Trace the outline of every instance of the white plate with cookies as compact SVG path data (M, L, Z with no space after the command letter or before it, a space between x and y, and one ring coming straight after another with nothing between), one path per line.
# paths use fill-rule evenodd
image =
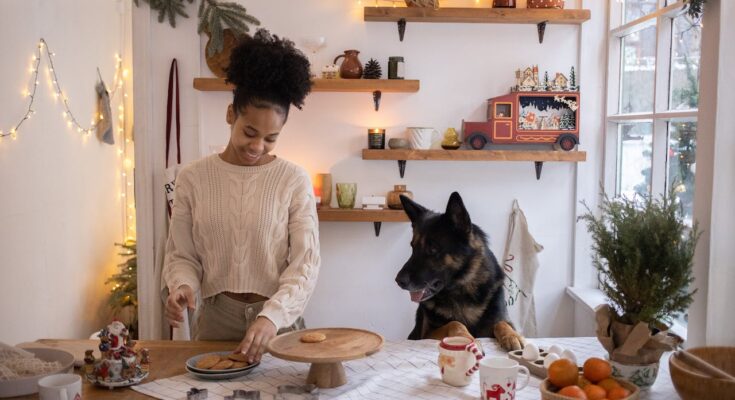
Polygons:
M186 370L197 376L206 375L210 379L231 379L230 375L239 374L236 376L243 376L258 365L259 363L248 364L244 355L239 353L226 352L215 352L202 354L189 358L186 362Z

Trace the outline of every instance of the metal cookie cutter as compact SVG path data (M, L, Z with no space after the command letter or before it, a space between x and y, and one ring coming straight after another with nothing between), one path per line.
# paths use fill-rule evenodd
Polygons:
M275 397L275 400L290 400L294 399L309 400L319 400L319 389L314 384L308 384L306 385L284 385L278 386L278 393Z
M191 390L187 391L186 395L187 395L186 399L189 400L206 400L208 397L208 390L206 389L191 388Z
M261 400L260 391L234 390L232 396L224 396L224 400Z

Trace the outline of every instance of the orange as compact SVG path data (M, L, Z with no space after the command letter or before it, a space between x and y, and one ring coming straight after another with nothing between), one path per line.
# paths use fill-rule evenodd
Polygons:
M622 387L615 387L608 392L608 399L611 400L617 400L624 399L630 395L630 391Z
M606 361L602 359L598 358L590 358L585 361L583 368L583 373L586 378L592 382L596 383L610 377L612 370L610 364Z
M578 381L578 368L576 364L570 360L566 359L560 359L552 362L548 369L548 378L551 383L558 387L563 388L567 386L576 385Z
M567 386L561 389L558 393L560 395L566 396L577 399L588 399L584 391L579 387L575 385L570 385L572 386Z
M609 392L612 389L616 387L620 387L620 384L613 378L606 378L596 384Z
M589 400L601 400L606 398L607 394L606 390L599 386L593 384L589 384L583 389Z

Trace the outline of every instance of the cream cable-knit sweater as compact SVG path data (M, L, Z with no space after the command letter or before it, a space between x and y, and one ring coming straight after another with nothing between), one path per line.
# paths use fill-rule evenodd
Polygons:
M225 291L240 293L256 293L269 298L259 316L267 317L279 328L289 326L302 314L315 286L320 264L317 211L309 176L301 167L279 158L260 166L239 166L227 163L215 154L188 165L179 172L176 181L175 197L162 276L171 292L184 283L206 298Z

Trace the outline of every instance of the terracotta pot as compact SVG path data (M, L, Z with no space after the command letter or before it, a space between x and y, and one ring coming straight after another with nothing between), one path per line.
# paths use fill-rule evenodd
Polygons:
M334 59L333 64L337 64L337 59L344 57L344 59L340 67L340 77L344 79L358 79L362 77L363 67L361 62L358 57L359 51L357 50L345 50L343 54L338 56Z
M413 196L412 192L406 190L406 185L394 185L394 190L389 192L388 192L386 201L387 205L390 209L403 209L403 206L400 200L400 194L413 200Z
M205 49L205 56L207 65L212 72L219 78L226 78L226 69L229 65L232 50L239 44L240 40L247 40L251 37L245 35L239 39L235 35L231 29L225 29L223 32L223 49L221 52L217 53L210 57L207 50L211 44L211 35L209 32L205 32L209 37Z

